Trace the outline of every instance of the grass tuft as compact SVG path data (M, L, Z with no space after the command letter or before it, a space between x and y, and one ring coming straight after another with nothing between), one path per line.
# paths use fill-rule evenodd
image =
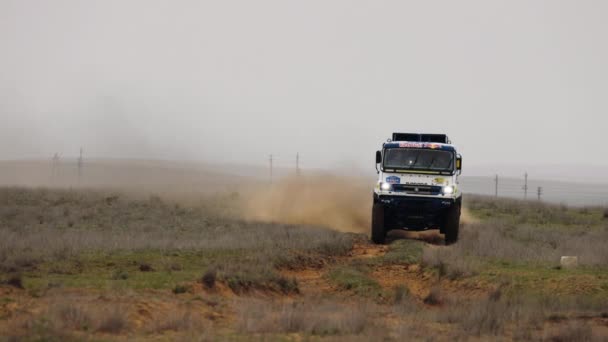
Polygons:
M106 333L115 334L119 334L123 332L127 329L128 325L128 320L126 312L120 308L115 307L107 309L99 313L96 319L98 323L97 331Z
M208 269L203 275L201 279L202 284L206 286L209 290L215 287L215 285L217 277L217 271L214 269Z
M575 321L560 325L550 330L545 332L545 341L558 342L583 341L593 341L593 333L591 327L587 323L579 321Z
M334 335L360 334L372 327L374 314L376 310L375 306L368 304L348 305L331 301L318 302L314 301L300 302L285 304L269 303L256 300L247 300L239 303L238 308L237 324L241 332L250 333L300 333L319 336Z
M428 305L435 306L436 306L440 305L444 303L444 299L439 286L436 286L432 287L429 293L423 300L424 303Z
M191 288L187 285L179 284L175 286L172 291L175 294L182 294L188 292L190 289Z
M407 300L410 298L410 294L409 289L405 286L403 285L399 285L395 287L394 292L394 304L402 304Z
M353 291L355 293L370 298L383 296L382 289L378 282L369 276L370 269L364 265L346 265L342 266L339 266L330 271L328 276L330 280L341 288L345 290Z
M22 289L24 289L23 280L22 276L19 274L17 274L13 273L15 274L10 274L4 283L15 288Z
M381 258L381 262L384 264L414 264L419 263L422 257L424 244L422 241L414 240L402 239L404 240L397 240L390 244L388 252L383 256Z
M153 272L154 270L154 268L148 263L141 263L139 266L139 270L142 272Z

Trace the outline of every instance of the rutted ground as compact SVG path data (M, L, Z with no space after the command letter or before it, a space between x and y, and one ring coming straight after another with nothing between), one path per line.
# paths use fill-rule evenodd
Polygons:
M478 282L474 283L441 278L437 273L424 268L421 264L421 260L389 262L383 260L391 249L391 244L383 245L376 245L361 237L347 256L338 258L321 267L307 268L299 270L283 270L282 275L295 278L298 282L301 294L305 296L352 296L352 293L339 286L331 280L330 273L337 268L362 265L370 269L366 273L372 281L377 282L385 296L382 301L392 300L390 296L398 287L405 287L410 295L417 299L418 303L423 303L433 289L440 286L445 292L465 298L475 298L490 293L493 289L491 285ZM450 248L442 246L443 237L434 232L411 233L407 232L391 232L390 237L391 242L402 240L412 244L420 244L422 248Z
M346 256L336 258L326 263L319 265L319 267L307 268L296 270L282 270L281 273L288 277L296 279L299 285L300 293L305 296L317 296L338 295L343 292L337 285L330 280L328 274L333 268L350 264L355 260L362 260L380 257L386 254L389 247L386 245L377 245L369 243L364 237L359 237L357 242L353 246L353 247Z

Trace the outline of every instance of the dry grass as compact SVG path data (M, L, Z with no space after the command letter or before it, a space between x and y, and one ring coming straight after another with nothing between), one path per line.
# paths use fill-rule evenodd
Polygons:
M95 314L95 320L97 323L96 331L106 333L115 334L119 334L127 330L128 326L128 321L127 312L119 306L117 307L112 307L103 309Z
M243 294L255 289L277 292L284 294L291 294L299 292L298 284L295 279L285 277L275 271L271 262L266 262L262 260L258 262L240 263L234 264L228 263L214 264L210 269L217 272L217 278L225 282L236 294Z
M182 332L202 331L206 329L207 325L200 316L200 314L195 313L192 309L187 308L185 309L172 309L168 311L156 312L146 324L145 329L148 334L161 334L167 331Z
M282 247L297 249L317 250L332 253L332 237L343 239L342 235L328 230L312 227L308 230L288 225L243 222L234 212L238 206L238 201L227 198L209 198L201 201L200 206L186 207L165 202L156 196L146 201L132 200L116 195L109 196L99 192L89 191L33 190L13 188L0 188L0 237L2 242L0 260L10 257L13 251L35 250L39 253L28 253L34 257L38 254L57 258L64 258L84 250L96 250L183 249L248 249Z
M591 282L585 291L572 296L544 295L527 290L550 279L557 273L575 281L584 270L603 270L608 262L608 231L602 208L573 208L471 197L469 203L478 220L463 224L459 243L451 246L427 245L422 241L398 240L391 243L385 254L368 258L348 257L354 242L363 237L316 227L239 220L239 195L209 197L186 207L156 197L137 199L94 191L0 189L0 283L29 301L39 300L29 295L42 296L41 301L56 300L43 312L23 310L27 322L19 327L28 338L43 340L138 337L199 340L217 332L238 338L268 340L288 338L343 340L398 340L406 336L415 340L517 339L558 341L593 340L596 326L580 317L600 318L608 306L605 281ZM167 310L146 310L145 319L133 301L117 306L111 305L134 294L154 301L160 292L173 301ZM89 301L50 296L55 291L82 291L88 284L102 291L125 291L110 300L97 296ZM319 287L326 285L321 296L309 296L310 283L299 284L291 275L308 266L320 271ZM395 269L407 266L405 286L385 287L375 271L385 266ZM582 267L574 270L556 270L561 255L578 255ZM32 292L33 284L47 277L72 282L57 290L50 280L41 293ZM221 296L226 286L239 296L227 307L205 296ZM463 283L467 291L480 284L496 288L486 296L476 287L474 296L457 296ZM160 282L164 291L148 290L152 281ZM495 275L500 266L513 273ZM101 282L98 287L84 276ZM590 274L599 279L606 273ZM438 284L432 288L418 288L430 284ZM520 272L529 282L520 281ZM291 270L285 278L283 269Z
M595 341L600 341L600 338L594 338L593 334L592 329L588 323L579 321L575 321L573 322L569 322L563 325L561 325L550 330L545 332L544 341L556 342Z
M481 219L461 225L461 236L457 244L443 248L425 248L423 252L423 265L438 269L439 275L454 279L477 275L487 262L505 262L532 265L558 266L561 256L565 255L578 256L580 265L598 267L608 264L608 252L603 243L608 240L608 229L600 208L573 208L536 202L527 202L508 199L497 199L479 196L467 196L466 204L471 213Z
M470 302L457 300L452 302L443 310L437 313L437 321L456 324L461 328L466 335L471 336L501 336L505 334L507 329L512 326L516 326L525 327L529 329L539 325L544 319L542 308L531 303L526 302L520 298L505 298L491 295L487 298Z
M319 302L314 301L285 303L271 303L254 300L240 301L237 305L238 309L238 327L241 332L248 333L302 333L310 335L342 335L359 334L372 327L377 310L373 304L367 303L345 304L331 301Z
M88 330L93 329L94 320L93 315L88 308L81 304L66 302L62 302L55 305L50 313L51 318L57 326L64 330Z
M604 299L591 298L583 295L570 297L560 297L548 295L542 296L515 295L505 293L502 286L496 289L486 297L474 300L459 298L447 298L444 310L434 312L436 321L457 325L465 336L491 336L498 337L513 333L515 338L519 337L527 340L531 340L536 331L544 329L549 321L556 321L561 324L555 332L553 328L545 333L544 339L559 341L569 341L590 340L592 339L569 339L573 336L590 336L591 329L585 325L584 333L578 328L582 326L572 319L580 316L591 317L601 317L603 308L608 305L608 301Z
M22 323L22 327L29 331L38 331L42 333L52 335L60 333L64 333L68 335L75 331L112 334L116 335L126 332L130 329L128 316L129 310L127 306L119 304L114 305L84 302L80 302L69 299L56 302L49 306L49 309L35 316L31 317Z
M474 215L482 219L495 218L499 218L510 223L539 225L580 226L590 226L603 224L602 220L603 216L603 208L593 207L569 207L565 205L558 205L535 201L523 201L519 200L502 198L496 199L492 197L482 196L470 195L466 197L466 206Z
M254 287L268 287L283 292L297 292L297 285L290 279L285 279L276 273L276 268L298 268L346 253L353 247L353 236L323 228L243 221L235 213L239 206L238 196L232 195L201 199L199 205L187 207L162 200L158 197L151 197L147 200L136 200L114 194L92 191L75 191L10 188L0 188L0 282L9 274L37 272L52 263L50 273L78 275L87 269L86 263L119 255L130 260L140 255L153 261L138 261L139 267L130 270L130 262L125 261L122 266L110 266L113 280L130 280L132 271L153 273L155 266L151 262L164 260L163 255L183 255L184 264L175 264L164 267L170 271L196 267L187 263L201 264L217 270L219 279L228 282L235 291L244 291ZM205 272L205 268L200 268L198 274ZM187 253L196 254L196 258L190 257Z
M437 267L441 273L453 279L477 274L484 262L493 261L503 261L526 264L555 266L559 265L560 257L566 255L579 256L579 264L586 266L602 266L608 264L608 249L604 247L608 237L608 231L595 229L590 229L583 226L579 228L563 229L540 228L525 224L519 225L498 220L493 220L470 224L466 224L461 227L461 238L457 244L440 249L427 247L423 252L423 263L428 266Z
M428 305L435 306L440 305L444 303L444 298L442 294L441 289L439 286L433 286L428 294L424 299L423 302Z
M461 250L454 250L454 247L447 247L445 248L424 248L422 255L422 263L424 267L436 269L440 278L445 277L453 280L465 277L475 276L481 268L481 261L477 258L467 256L463 256Z
M98 297L76 297L68 294L63 298L55 297L47 309L16 321L10 331L3 332L0 337L10 337L16 340L53 341L76 340L99 340L100 335L106 340L122 337L126 334L133 334L143 336L159 336L168 332L179 333L176 337L193 338L197 340L209 335L207 331L210 325L200 311L196 311L197 306L191 303L172 305L162 310L154 310L150 312L145 312L144 316L140 316L141 321L133 321L132 315L137 315L137 307L131 303L116 303L108 298L100 302Z

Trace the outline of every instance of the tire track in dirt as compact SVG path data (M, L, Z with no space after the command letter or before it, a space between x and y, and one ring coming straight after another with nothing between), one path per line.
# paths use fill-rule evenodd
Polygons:
M390 250L390 243L403 239L411 239L424 241L424 248L430 249L451 248L444 245L443 236L434 231L420 232L391 231L388 238L388 245L377 245L365 240L357 241L347 256L337 258L319 268L309 268L301 270L288 270L282 271L283 276L297 279L301 295L308 296L345 296L345 291L329 281L328 274L334 267L355 263L359 260L375 258L384 256ZM412 297L421 302L427 297L433 288L438 287L447 294L462 297L477 297L487 294L491 289L485 284L468 282L464 280L454 280L439 276L435 273L427 271L418 263L413 264L384 264L372 265L369 275L374 280L389 294L402 285L406 287Z
M354 263L358 260L362 260L383 257L388 251L391 245L377 245L367 241L363 240L355 243L349 254L343 257L340 257L318 268L309 268L301 270L285 270L281 272L284 276L294 278L297 280L301 295L318 297L329 296L338 296L349 295L348 292L331 283L328 278L328 273L335 267ZM411 272L407 272L409 266L413 271L415 266L403 265L392 265L387 273L387 267L381 266L375 266L370 274L384 289L394 288L399 281L403 281L403 276L408 278L408 287L415 287L416 281L416 274ZM406 272L402 272L404 268Z
M406 287L410 295L422 302L427 297L433 286L435 279L430 273L424 271L420 264L402 264L380 265L374 268L370 276L377 281L384 290L388 292L393 291L401 286ZM424 248L443 248L444 244L444 237L437 232L433 231L425 231L421 232L409 231L396 230L389 232L387 238L389 243L386 250L390 249L390 243L403 239L418 240L424 242Z
M300 293L305 296L323 296L341 294L345 292L329 281L327 275L334 266L345 265L350 263L357 259L373 258L383 256L388 250L390 246L384 245L374 245L367 241L362 240L355 243L351 251L345 256L336 258L323 266L314 268L308 268L300 270L282 270L281 273L284 277L293 278L297 280Z

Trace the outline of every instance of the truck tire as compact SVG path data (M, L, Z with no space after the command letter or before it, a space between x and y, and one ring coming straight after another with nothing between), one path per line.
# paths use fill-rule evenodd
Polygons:
M445 244L450 245L457 242L459 234L460 210L460 204L451 207L448 211L444 230L445 238Z
M380 204L376 203L373 205L372 212L371 237L372 242L376 244L385 244L386 232L384 224L384 207Z

